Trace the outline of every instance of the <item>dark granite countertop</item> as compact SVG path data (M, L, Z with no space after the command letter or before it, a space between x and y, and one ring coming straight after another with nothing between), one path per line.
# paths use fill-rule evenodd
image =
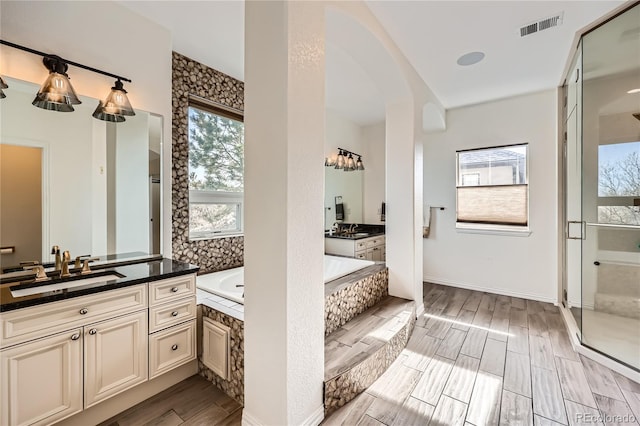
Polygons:
M125 287L199 272L199 267L186 263L165 258L161 259L132 264L109 267L97 270L95 274L80 276L74 276L63 281L70 281L103 275L109 271L122 276L121 278L66 289L56 290L46 289L49 285L62 282L58 279L37 284L32 278L24 281L17 281L0 284L0 312L8 311L72 298ZM21 297L12 296L12 290L32 288L41 286L42 292Z
M355 231L352 233L344 233L329 235L329 231L325 231L325 238L343 239L352 240L356 240L378 236L385 234L385 225L375 224L359 224L341 223L340 226L343 230L351 227L355 227Z
M383 235L385 235L385 232L376 232L372 233L366 232L350 234L331 235L327 232L325 232L325 238L343 239L350 240L357 240Z

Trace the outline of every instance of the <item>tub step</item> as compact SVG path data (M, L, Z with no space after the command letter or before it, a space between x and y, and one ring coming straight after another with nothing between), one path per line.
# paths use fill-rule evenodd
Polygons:
M640 319L640 298L626 295L612 294L597 292L595 295L595 305L594 310L607 313L631 318Z
M325 414L328 415L351 400L370 385L383 374L404 348L411 334L415 320L415 302L387 295L377 304L349 321L325 338L325 373L324 382Z

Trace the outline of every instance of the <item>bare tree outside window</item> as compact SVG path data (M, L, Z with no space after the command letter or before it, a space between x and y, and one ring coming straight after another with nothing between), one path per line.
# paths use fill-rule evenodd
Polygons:
M598 220L602 223L636 225L640 225L640 207L632 205L634 198L640 198L640 142L626 144L602 145L600 151L601 156L606 158L600 162L599 171L599 186L598 193L600 200L598 211ZM614 159L606 159L613 156L603 151L603 148L608 150L621 149L620 145L625 145L625 154L615 156Z

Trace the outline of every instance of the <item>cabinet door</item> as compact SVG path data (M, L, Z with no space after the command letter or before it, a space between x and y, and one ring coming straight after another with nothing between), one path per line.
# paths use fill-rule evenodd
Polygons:
M14 425L51 424L82 411L82 330L78 328L9 348L0 352L1 362L1 384L0 393L2 398L0 420L1 425Z
M148 375L147 310L89 325L84 327L85 372L85 408L90 407L104 400L147 380Z
M383 251L383 247L378 246L371 249L372 251L372 259L369 260L378 261L382 261L383 259L383 254L382 256Z
M374 252L372 248L370 248L366 250L366 260L375 260L373 259L374 255Z

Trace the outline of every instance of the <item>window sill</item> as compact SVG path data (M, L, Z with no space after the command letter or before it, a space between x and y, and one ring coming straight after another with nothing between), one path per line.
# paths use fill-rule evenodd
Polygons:
M462 233L493 235L503 236L524 237L528 237L531 235L531 231L529 227L519 226L497 225L490 225L462 223L456 223L456 231Z
M216 240L217 239L236 237L243 237L245 233L241 232L235 232L233 233L218 233L206 235L198 236L190 236L188 241Z

